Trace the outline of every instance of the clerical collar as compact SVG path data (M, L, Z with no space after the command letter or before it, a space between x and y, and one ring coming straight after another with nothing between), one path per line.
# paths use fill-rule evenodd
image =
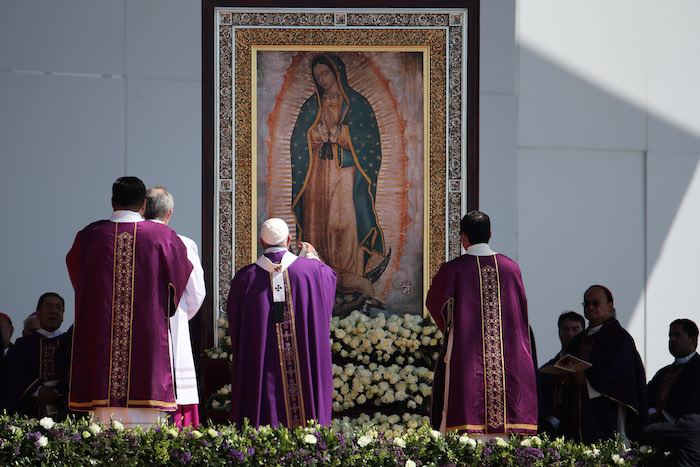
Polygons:
M156 218L152 219L147 219L153 222L159 223L164 225L166 224L162 221L158 219L154 219Z
M266 253L274 253L282 251L287 251L289 250L285 247L279 246L275 246L268 248L263 252Z
M695 355L696 355L696 352L695 351L685 357L677 358L675 360L673 364L674 366L683 364L687 362Z
M468 249L466 250L466 254L474 256L491 256L497 254L490 247L488 243L479 243L470 245Z
M118 210L113 212L109 220L116 223L129 223L140 222L145 220L140 213L134 211L128 210Z
M35 331L37 332L44 336L44 337L51 338L55 337L61 334L59 329L58 331L58 329L52 332L50 332L41 328L40 328Z
M604 323L602 323L598 325L593 327L589 327L587 330L587 332L586 336L590 336L596 334L602 327Z

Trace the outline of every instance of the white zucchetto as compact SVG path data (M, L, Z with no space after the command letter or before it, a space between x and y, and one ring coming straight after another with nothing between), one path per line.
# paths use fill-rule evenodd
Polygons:
M289 228L284 220L277 218L271 218L262 223L260 237L267 245L274 246L281 244L289 237Z

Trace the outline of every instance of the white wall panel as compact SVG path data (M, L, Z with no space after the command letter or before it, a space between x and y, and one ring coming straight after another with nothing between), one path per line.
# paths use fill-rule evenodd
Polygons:
M696 58L700 53L700 36L696 21L700 16L700 3L690 0L672 0L664 3L652 2L649 7L649 63L648 67L649 83L649 130L648 139L649 149L655 151L700 151L700 88L697 84L700 80L700 63Z
M176 206L170 226L178 232L191 238L201 247L201 111L201 85L195 82L129 79L128 84L127 127L127 172L141 178L148 187L159 185L165 186L174 196Z
M490 216L492 224L492 239L490 243L495 250L517 260L516 237L516 206L514 202L517 196L516 153L517 123L515 118L517 101L515 95L499 94L480 94L480 208Z
M542 149L540 150L519 150L518 193L519 230L518 235L519 262L523 275L528 301L531 324L535 330L540 360L546 361L558 351L560 346L556 330L556 320L563 310L573 310L583 314L581 304L584 291L592 284L603 284L611 289L620 321L636 340L639 351L643 354L644 344L643 320L633 319L638 300L644 289L644 187L643 154L639 152L591 151Z
M48 0L3 0L0 4L0 69L50 71L59 72L124 75L124 1L66 0L58 1Z
M480 92L485 93L514 93L516 80L516 57L517 52L514 35L515 31L515 0L491 0L481 2L480 44L481 50L485 52L480 55Z
M647 329L647 342L656 351L647 353L647 377L651 378L658 369L672 362L673 358L667 351L669 323L678 318L689 318L700 324L700 307L698 299L698 265L700 261L700 219L697 214L700 203L700 155L696 153L681 154L675 153L650 152L648 156L648 209L647 224L648 240Z
M644 26L646 21L645 0L589 1L529 0L519 3L518 29L521 46L519 58L520 125L519 142L522 147L561 147L607 149L645 149L646 41Z
M0 172L0 211L6 219L0 232L5 267L0 271L0 281L3 285L3 312L9 314L15 323L15 337L21 333L21 321L34 311L39 294L53 289L67 300L63 329L67 328L73 320L73 294L65 264L65 257L78 230L94 221L110 215L110 184L123 173L124 155L124 81L119 79L59 77L55 76L0 73L0 152L3 156L3 168Z
M149 77L201 81L201 2L186 0L126 0L126 64L127 74L131 77Z

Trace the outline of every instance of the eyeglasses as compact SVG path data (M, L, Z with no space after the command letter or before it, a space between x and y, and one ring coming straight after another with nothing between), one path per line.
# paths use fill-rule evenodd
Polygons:
M591 305L596 308L601 305L601 302L599 300L595 299L596 300L586 301L582 302L582 305L584 308L588 306L589 305Z
M41 305L41 308L46 309L48 310L53 308L54 309L61 311L65 310L64 309L64 305L60 304L57 304L45 303Z

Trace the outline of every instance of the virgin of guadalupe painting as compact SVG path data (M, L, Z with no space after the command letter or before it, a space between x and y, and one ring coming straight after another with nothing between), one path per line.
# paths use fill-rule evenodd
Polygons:
M258 58L258 148L267 155L264 166L258 161L259 180L265 174L265 183L258 183L258 218L260 222L270 216L284 218L291 227L295 242L305 241L313 244L323 261L333 268L338 278L335 314L344 315L354 310L386 309L397 312L422 311L422 251L423 226L422 197L423 184L422 119L422 55L418 53L300 52L262 52ZM273 79L262 75L284 66L277 95L267 96ZM266 120L260 121L265 105L272 105ZM415 200L408 195L413 189L420 195ZM411 234L420 242L409 242ZM260 143L265 129L264 148ZM420 93L411 95L411 89Z

